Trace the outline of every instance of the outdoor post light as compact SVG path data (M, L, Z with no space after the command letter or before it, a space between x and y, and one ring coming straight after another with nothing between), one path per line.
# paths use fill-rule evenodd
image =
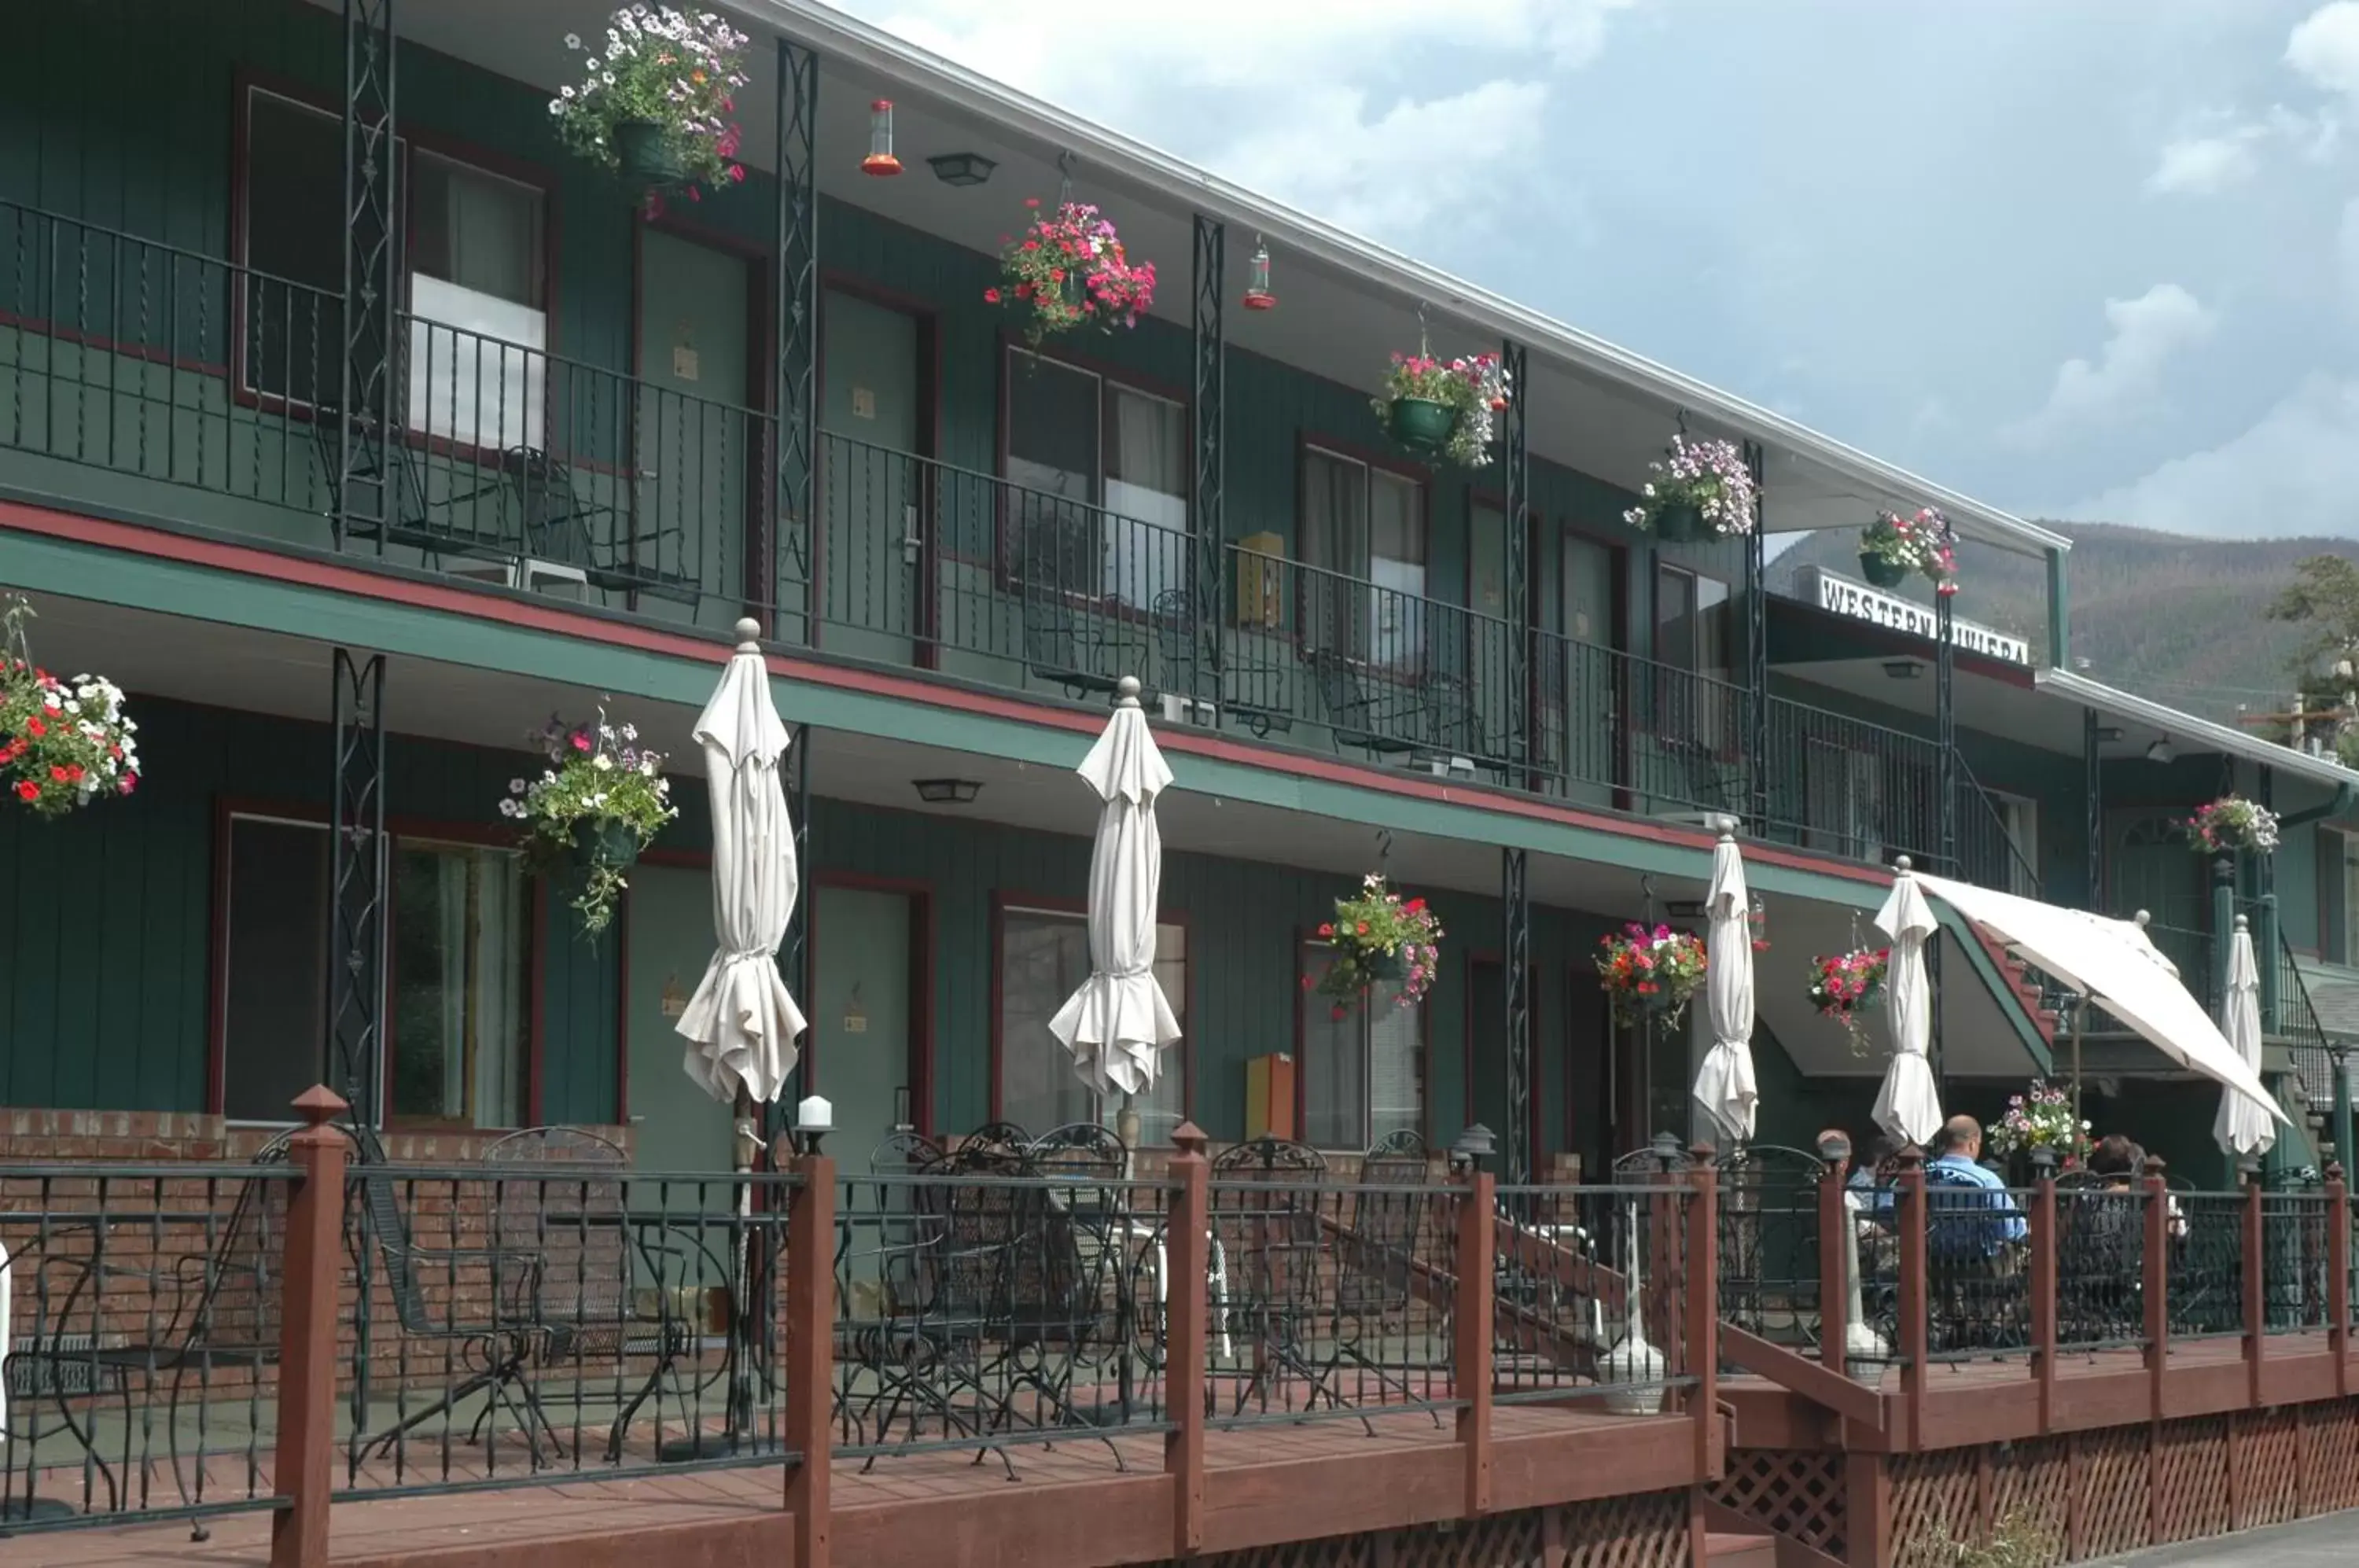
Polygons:
M1466 1127L1451 1148L1453 1160L1461 1163L1469 1173L1479 1173L1482 1160L1495 1152L1495 1138L1490 1129L1479 1121Z
M802 1100L796 1109L795 1130L806 1154L816 1155L821 1151L821 1139L833 1131L832 1103L819 1094L812 1094Z

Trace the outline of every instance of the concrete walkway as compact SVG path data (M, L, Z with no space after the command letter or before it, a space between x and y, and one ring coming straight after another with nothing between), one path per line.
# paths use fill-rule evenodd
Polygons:
M2093 1568L2325 1568L2328 1564L2346 1565L2359 1560L2359 1543L2354 1541L2354 1530L2359 1530L2359 1511L2323 1516L2282 1526L2094 1561Z

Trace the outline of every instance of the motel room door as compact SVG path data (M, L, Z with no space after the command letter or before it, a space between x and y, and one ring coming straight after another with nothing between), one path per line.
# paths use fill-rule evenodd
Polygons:
M830 289L822 300L821 441L817 458L822 517L818 566L822 586L823 641L832 648L905 664L912 663L930 620L924 613L926 473L918 458L921 426L920 324L907 312Z
M910 893L823 885L813 890L814 994L804 1008L810 1023L809 1082L832 1103L838 1160L848 1170L866 1170L870 1154L887 1138L900 1114L922 1126L924 1109L911 1103L920 1088L917 1044L913 1025L913 980L923 972L916 952L919 902Z
M751 393L749 318L757 265L747 258L656 227L640 230L637 360L641 383L636 424L636 478L613 529L613 563L620 570L669 583L693 583L712 603L733 606L743 600L749 512L761 474L762 432L746 409ZM610 419L585 388L564 411L576 420ZM692 608L657 595L641 594L637 608L687 616Z
M675 1028L713 952L711 878L703 868L643 864L632 869L627 897L626 934L628 1002L625 1019L628 1101L636 1168L658 1174L731 1171L734 1157L731 1106L715 1101L682 1070L687 1043ZM725 1209L725 1193L715 1188L706 1206Z

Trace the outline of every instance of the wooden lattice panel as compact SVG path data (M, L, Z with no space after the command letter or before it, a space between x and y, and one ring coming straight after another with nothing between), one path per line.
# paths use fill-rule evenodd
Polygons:
M1376 1568L1375 1547L1378 1537L1371 1532L1300 1541L1291 1541L1196 1559L1207 1568Z
M2249 1414L2237 1419L2234 1438L2239 1446L2237 1464L2235 1527L2241 1530L2282 1523L2298 1516L2301 1480L2298 1473L2301 1447L2299 1410L2288 1408L2270 1412Z
M1712 1500L1770 1530L1841 1560L1846 1556L1846 1502L1841 1454L1767 1449L1733 1449L1728 1453L1725 1479L1709 1485Z
M1978 1539L1981 1529L1973 1450L1960 1449L1898 1456L1890 1461L1891 1540L1899 1550L1893 1568L1936 1568L1938 1543L1944 1538L1954 1543Z
M1684 1489L1604 1498L1571 1506L1563 1510L1563 1557L1548 1568L1690 1568L1689 1499ZM1491 1568L1487 1561L1464 1564L1466 1568Z
M2346 1400L2300 1407L2302 1420L2303 1508L2310 1516L2359 1507L2359 1401Z
M2071 1475L2067 1440L2051 1439L2017 1443L1994 1455L1992 1465L1992 1529L2012 1517L2018 1517L2041 1533L2049 1547L2042 1562L2059 1565L2066 1560L2069 1540Z
M2224 1416L2166 1421L2157 1430L2153 1479L2159 1506L2156 1545L2224 1534L2230 1528L2227 1444L2228 1422Z
M1401 1531L1393 1538L1388 1568L1547 1568L1542 1510L1531 1509L1461 1522L1448 1532L1433 1529Z
M2115 1427L2088 1432L2072 1438L2081 1489L2081 1555L2085 1558L2134 1551L2148 1545L2151 1522L2147 1427Z

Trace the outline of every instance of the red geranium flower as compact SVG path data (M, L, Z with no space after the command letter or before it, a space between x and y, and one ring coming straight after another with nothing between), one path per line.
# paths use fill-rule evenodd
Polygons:
M27 779L16 785L16 792L20 800L28 802L37 800L39 794L38 785Z

